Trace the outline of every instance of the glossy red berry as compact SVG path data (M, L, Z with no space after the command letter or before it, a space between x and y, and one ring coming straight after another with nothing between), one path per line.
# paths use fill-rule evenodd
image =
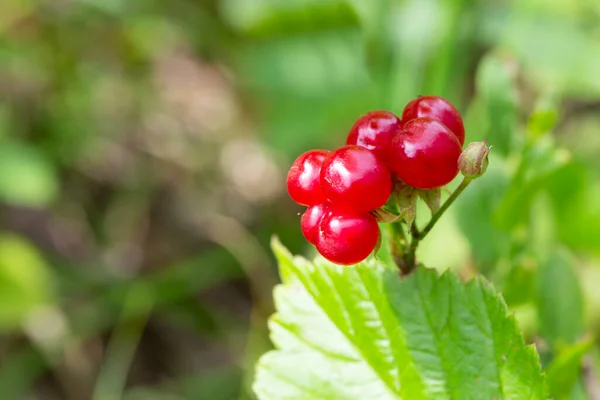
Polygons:
M387 111L373 111L364 115L357 120L351 129L346 142L349 145L358 145L373 151L382 160L386 161L386 152L393 138L399 131L401 127L401 120L394 114Z
M358 263L364 260L375 249L379 235L379 228L376 219L371 214L367 213L358 214L340 209L334 209L324 216L320 222L319 233L316 246L320 254L327 259L332 262L343 265L349 265Z
M394 139L390 148L391 162L390 167L403 181L412 186L423 189L431 189L446 185L458 174L458 159L461 154L461 146L456 137L445 125L438 121L427 118L417 118L406 123L403 128L403 132Z
M402 120L406 123L415 118L430 118L439 121L448 127L455 135L459 141L461 146L465 143L465 130L463 121L457 109L449 102L442 97L428 95L419 97L413 100L406 105L402 114Z
M343 206L357 212L366 212L374 210L384 205L390 196L392 188L392 182L390 172L381 160L371 151L355 145L347 145L332 152L323 162L321 170L321 186L324 194L331 203L336 206Z
M301 219L301 229L304 236L309 243L316 245L319 232L319 226L322 219L326 214L330 212L330 206L326 203L322 203L311 206L306 210Z
M300 155L293 163L288 173L287 180L287 186L288 192L292 199L299 204L308 206L325 202L326 200L321 188L320 179L320 172L323 161L328 156L329 152L324 150L311 150Z

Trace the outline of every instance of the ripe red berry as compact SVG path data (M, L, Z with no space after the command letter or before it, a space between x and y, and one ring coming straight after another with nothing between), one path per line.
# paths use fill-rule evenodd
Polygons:
M292 199L299 204L308 206L325 202L326 199L321 189L320 178L320 174L322 163L330 152L323 150L311 150L300 155L293 163L288 173L287 180L287 186L288 192Z
M330 206L326 203L322 203L311 206L306 210L301 219L301 229L304 236L309 243L316 245L319 232L319 226L323 216L330 212Z
M403 181L412 186L423 189L433 189L449 183L458 173L458 159L461 153L461 146L456 137L445 125L438 121L427 118L416 118L404 124L403 132L394 139L390 148L391 162L390 167Z
M351 129L347 139L346 144L351 145L358 145L373 151L379 157L384 161L386 160L386 152L393 138L399 131L401 127L401 122L399 118L391 112L385 111L373 111L364 115L357 120Z
M320 254L327 259L332 262L343 265L349 265L358 263L368 257L371 252L375 249L379 235L379 228L375 217L368 213L358 214L340 209L334 209L322 218L319 229L319 233L316 246Z
M332 152L323 162L321 170L321 185L323 192L333 205L346 207L357 212L366 212L374 210L384 205L390 196L392 188L392 182L390 173L382 161L371 151L355 145L347 145Z
M457 109L449 102L441 97L428 95L419 97L409 102L405 107L402 114L402 120L406 123L415 118L430 118L439 121L448 127L451 132L453 132L462 146L465 140L465 130L463 121Z

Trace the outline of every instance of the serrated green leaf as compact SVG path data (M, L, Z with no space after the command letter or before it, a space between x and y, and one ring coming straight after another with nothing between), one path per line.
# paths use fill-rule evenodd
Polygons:
M581 363L584 356L592 347L594 343L594 339L588 338L588 339L570 346L561 349L556 357L548 366L546 370L547 374L550 394L555 400L569 399L576 383L580 376L582 367Z
M566 251L561 249L549 254L547 260L543 262L538 273L536 293L539 323L542 336L552 345L574 343L583 331L583 296L578 277L575 272L572 258Z
M351 267L338 266L317 258L314 262L292 257L279 242L274 241L273 249L279 262L284 283L275 289L277 312L270 320L271 337L277 349L266 354L259 360L254 390L261 400L303 399L545 399L545 385L535 348L524 345L513 317L509 316L504 302L484 280L478 278L464 285L455 274L447 272L440 276L435 270L420 268L405 280L400 280L397 271L372 259Z

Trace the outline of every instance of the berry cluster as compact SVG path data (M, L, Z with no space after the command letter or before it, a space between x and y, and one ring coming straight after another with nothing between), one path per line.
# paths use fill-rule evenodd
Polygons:
M292 165L287 178L288 191L293 200L308 207L301 220L301 229L307 240L316 247L320 254L330 261L344 265L356 264L364 259L376 248L380 233L377 221L371 212L385 205L392 192L394 180L399 180L418 189L432 189L447 185L458 173L458 159L461 154L465 138L464 126L460 114L448 101L436 96L422 96L408 103L404 109L401 118L388 111L373 111L359 118L351 129L345 146L330 152L325 150L311 150L299 156Z

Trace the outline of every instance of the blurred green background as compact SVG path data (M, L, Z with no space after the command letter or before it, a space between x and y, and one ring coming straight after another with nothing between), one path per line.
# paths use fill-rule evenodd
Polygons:
M467 278L478 271L492 280L516 315L528 341L536 343L551 377L561 377L551 389L569 398L591 398L599 351L594 339L600 329L600 1L591 0L1 0L0 9L0 399L252 399L253 362L269 347L266 320L272 311L271 291L278 278L267 243L274 233L295 253L312 254L298 229L301 210L285 194L286 169L297 155L311 148L333 148L342 144L353 121L368 110L386 109L400 114L405 103L420 94L440 94L456 104L466 120L468 141L487 139L494 148L489 172L470 187L422 245L420 259L431 266L456 269Z

